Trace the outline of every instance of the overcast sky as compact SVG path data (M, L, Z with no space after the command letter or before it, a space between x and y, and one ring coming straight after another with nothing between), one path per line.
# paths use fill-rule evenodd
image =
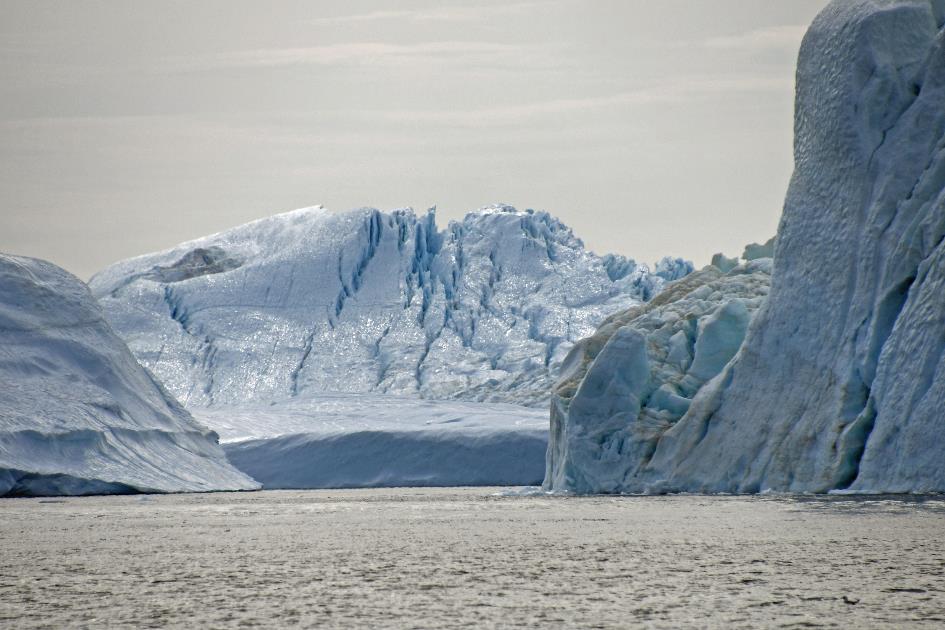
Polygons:
M736 254L746 242L767 240L775 231L791 169L794 63L803 31L827 0L551 0L544 2L390 2L337 0L286 2L87 2L0 1L0 250L50 259L85 279L112 261L158 249L280 211L320 204L332 209L437 206L440 224L493 201L549 211L564 220L597 253L618 252L648 263L670 253L704 264L716 250Z

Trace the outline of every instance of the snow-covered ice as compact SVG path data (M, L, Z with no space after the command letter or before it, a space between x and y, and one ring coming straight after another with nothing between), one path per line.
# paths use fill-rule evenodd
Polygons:
M347 431L409 431L440 427L449 429L498 431L502 429L547 430L547 410L502 403L482 403L463 401L437 401L382 394L325 393L277 402L227 405L195 409L195 416L209 426L213 426L224 444L264 439L295 433L337 434Z
M818 16L802 42L797 71L795 167L777 237L769 298L753 319L745 341L733 360L692 398L688 412L656 437L619 436L609 411L590 416L604 426L611 449L587 449L580 435L551 435L549 485L583 491L836 492L945 492L945 177L945 3L940 0L836 0Z
M214 434L201 426L136 361L123 342L108 326L98 305L83 282L45 261L0 254L0 495L91 494L140 491L166 492L255 489L260 486L228 464Z

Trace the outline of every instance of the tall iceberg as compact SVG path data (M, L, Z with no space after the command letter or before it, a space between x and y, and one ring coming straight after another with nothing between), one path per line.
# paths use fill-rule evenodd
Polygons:
M753 320L739 353L694 397L685 415L648 438L648 449L629 439L618 453L597 448L569 461L559 455L580 442L552 433L549 461L548 487L559 490L633 492L664 491L757 492L766 490L808 492L842 491L871 493L945 491L945 168L945 3L940 0L840 0L832 2L815 20L804 39L798 62L795 135L795 167L775 245L775 262L769 297ZM607 459L623 472L597 481L591 472L600 470ZM610 415L600 414L600 423L612 423Z
M170 492L256 489L260 485L228 464L214 433L199 425L136 360L107 324L98 305L83 282L45 261L0 254L0 496L97 494L127 492Z

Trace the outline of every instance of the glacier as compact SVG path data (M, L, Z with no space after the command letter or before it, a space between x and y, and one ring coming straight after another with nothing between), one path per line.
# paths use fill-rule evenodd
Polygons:
M385 212L367 207L337 214L318 207L282 213L159 252L114 264L92 278L90 285L111 323L136 355L196 417L220 433L230 460L269 488L377 485L536 484L542 480L547 439L547 405L557 370L575 341L589 335L609 313L643 303L694 269L692 263L668 256L651 268L619 255L596 256L567 227L549 214L498 204L472 212L440 229L433 209L419 214L408 208Z
M945 492L945 156L945 3L940 0L834 0L813 22L803 41L798 59L795 134L795 166L773 250L774 262L768 297L756 312L734 357L693 396L681 418L665 423L634 421L653 383L645 380L646 331L620 328L610 335L613 351L604 346L569 402L570 416L551 435L545 488L568 492L782 492L910 493Z
M201 426L135 359L104 319L103 312L83 282L54 265L36 259L0 254L0 473L0 496L71 495L135 492L170 492L257 489L259 484L229 465L214 433Z

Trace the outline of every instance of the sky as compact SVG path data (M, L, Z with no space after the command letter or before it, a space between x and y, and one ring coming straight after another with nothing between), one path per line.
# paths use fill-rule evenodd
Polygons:
M337 0L268 2L167 0L163 2L0 0L0 251L49 259L85 279L109 264L282 211L320 204L337 211L360 207L425 209L436 204L440 226L484 205L501 202L553 213L598 253L620 253L649 264L668 254L706 264L714 252L738 254L747 242L764 241L775 233L792 167L794 63L803 32L827 0L597 0L398 2Z

